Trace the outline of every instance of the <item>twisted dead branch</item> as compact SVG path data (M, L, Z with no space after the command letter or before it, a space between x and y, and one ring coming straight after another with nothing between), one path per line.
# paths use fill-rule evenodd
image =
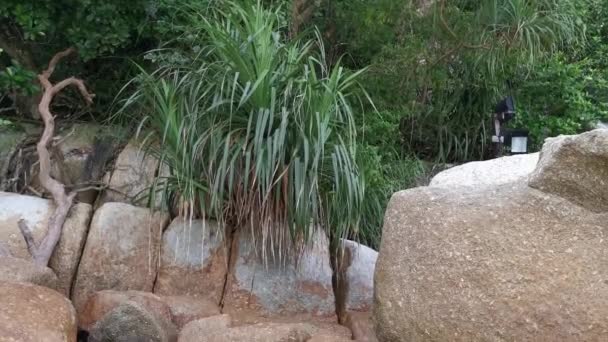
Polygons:
M50 258L61 236L63 226L77 192L73 191L68 194L65 190L65 186L50 175L51 167L51 161L48 147L53 138L55 125L54 116L50 110L50 105L55 95L68 86L75 86L88 104L92 104L94 95L88 92L82 80L72 77L66 79L53 85L49 80L59 62L68 55L76 52L74 48L70 48L56 54L49 63L48 68L38 75L38 79L44 91L38 106L39 113L44 123L44 131L37 145L37 151L39 158L39 179L41 186L51 194L56 206L49 219L47 232L38 245L35 243L32 233L23 220L19 220L19 228L24 237L29 251L35 263L42 266L47 266Z

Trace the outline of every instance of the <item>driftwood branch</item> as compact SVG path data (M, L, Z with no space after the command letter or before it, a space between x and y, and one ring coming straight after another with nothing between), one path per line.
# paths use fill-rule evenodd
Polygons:
M48 147L53 139L55 125L54 116L49 109L54 96L67 86L75 86L88 104L92 104L94 95L88 92L82 80L72 77L59 82L54 85L50 82L50 78L60 60L76 51L72 47L56 54L49 63L48 68L38 75L38 80L44 89L38 108L41 117L44 123L44 130L37 146L37 151L39 158L39 181L44 189L50 192L55 203L56 207L49 219L47 232L39 244L35 244L31 232L23 221L18 222L20 229L25 239L34 262L39 265L46 266L61 236L63 225L77 192L66 193L65 186L50 175L51 167L51 160Z

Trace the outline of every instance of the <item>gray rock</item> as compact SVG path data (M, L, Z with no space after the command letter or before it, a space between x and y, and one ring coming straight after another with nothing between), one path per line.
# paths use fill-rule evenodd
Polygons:
M317 315L335 315L335 301L331 282L332 272L329 262L329 242L323 231L318 230L312 238L314 244L301 255L296 262L293 258L288 257L281 259L277 257L273 258L271 252L267 251L266 261L262 256L260 249L256 248L254 240L250 235L245 233L238 237L238 248L235 255L235 268L231 276L231 284L229 292L226 297L226 306L231 310L249 309L265 314L307 313Z
M529 185L542 191L560 196L576 204L584 207L594 212L608 212L608 130L595 130L575 136L564 136L548 139L542 149L540 160L536 169L530 177Z
M159 161L153 156L147 153L136 140L132 140L125 147L118 156L114 166L111 171L104 176L104 182L108 187L102 194L98 203L100 205L107 202L121 202L143 206L147 206L150 192L156 179L159 166ZM154 199L154 208L160 208L161 202L161 194L157 194Z
M19 220L23 219L32 232L36 243L40 242L47 230L49 218L55 207L52 201L36 197L0 192L0 239L14 257L30 260L31 258L23 237L18 227ZM90 204L78 203L73 205L64 224L62 234L49 262L49 267L55 271L59 280L58 290L69 296L70 287L74 278L83 247L87 237L88 227L92 210Z
M509 156L485 161L473 162L468 163L445 170L436 175L430 182L430 186L439 187L470 186L492 186L509 183L527 178L534 170L537 164L539 157L539 153Z
M151 292L157 271L161 234L168 221L168 215L123 203L111 203L105 204L96 211L91 222L90 229L77 274L72 298L79 313L90 295L101 290L116 290L120 291L133 290Z
M69 300L59 293L48 288L25 283L0 282L0 341L36 342L76 342L77 329L75 311Z
M58 290L58 280L56 275L51 268L39 266L30 261L24 259L9 257L0 257L0 282L4 282L8 281L13 282L22 282L29 283L50 288L54 290Z
M392 198L387 210L379 258L376 265L374 311L375 329L381 341L608 341L608 294L606 282L608 271L608 249L605 244L608 227L608 214L596 214L561 198L527 187L524 181L490 188L473 189L424 187L396 193Z
M376 261L379 253L368 247L349 240L343 240L344 247L348 249L351 260L349 266L346 271L346 279L348 286L348 293L346 297L345 310L366 311L371 309L373 300L373 280Z
M106 314L103 318L96 323L90 331L89 340L95 342L167 342L176 341L177 337L175 327L169 322L161 317L155 315L144 307L136 302L129 301L119 305Z
M227 269L227 248L224 244L223 234L220 230L217 223L213 221L194 220L192 221L181 218L176 218L171 223L163 235L160 266L154 292L161 295L200 296L219 304Z

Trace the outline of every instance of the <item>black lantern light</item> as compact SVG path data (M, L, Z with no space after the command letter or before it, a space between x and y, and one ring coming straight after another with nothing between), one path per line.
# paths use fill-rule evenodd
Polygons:
M496 105L493 115L494 122L495 134L492 138L494 145L495 156L498 157L502 156L505 144L508 147L511 154L523 154L527 153L528 139L528 131L524 129L502 129L502 126L514 118L516 113L514 98L509 95Z

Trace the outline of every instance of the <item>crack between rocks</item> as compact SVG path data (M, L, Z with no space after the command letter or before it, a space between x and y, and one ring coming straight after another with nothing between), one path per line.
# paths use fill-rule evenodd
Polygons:
M85 235L85 239L79 251L78 257L78 261L74 273L74 275L71 281L69 289L68 298L73 299L73 296L78 275L80 267L83 257L84 251L88 242L88 238L90 231L91 226L95 212L93 205L91 205L91 214L86 225L87 227Z

